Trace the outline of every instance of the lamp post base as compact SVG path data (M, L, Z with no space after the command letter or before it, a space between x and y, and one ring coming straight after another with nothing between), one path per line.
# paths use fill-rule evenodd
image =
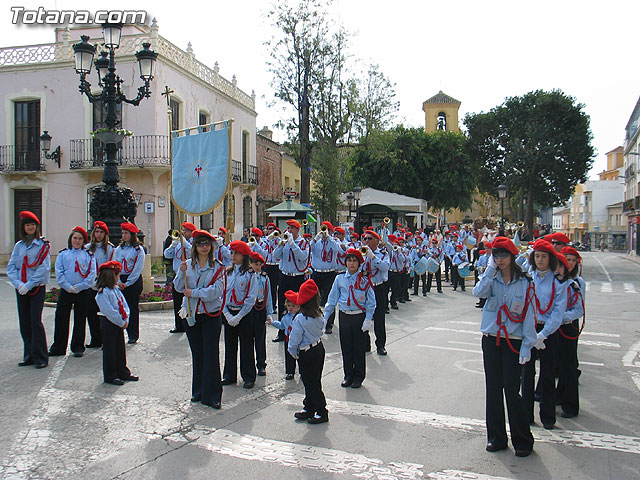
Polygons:
M136 203L131 189L112 185L102 184L91 189L90 215L94 221L99 220L104 221L109 229L109 236L112 243L117 244L121 238L121 229L120 224L125 221L134 221L137 211Z

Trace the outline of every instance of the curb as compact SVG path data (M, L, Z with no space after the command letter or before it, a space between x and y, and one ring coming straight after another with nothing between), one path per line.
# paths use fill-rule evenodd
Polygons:
M150 311L169 310L173 310L173 301L162 301L160 302L143 302L139 303L139 311ZM44 305L45 307L54 308L58 305L52 302L45 302Z

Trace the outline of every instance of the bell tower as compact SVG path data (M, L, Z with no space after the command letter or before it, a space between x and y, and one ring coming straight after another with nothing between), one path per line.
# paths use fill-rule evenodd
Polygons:
M437 94L423 102L422 108L425 113L425 132L431 133L437 130L443 130L447 131L460 132L458 121L458 113L461 102L445 94L440 90Z

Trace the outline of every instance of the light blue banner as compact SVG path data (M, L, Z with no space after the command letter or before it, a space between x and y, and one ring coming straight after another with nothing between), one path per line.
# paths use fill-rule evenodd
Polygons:
M172 195L174 204L182 210L191 215L200 215L208 212L214 208L224 196L227 186L229 170L229 145L228 126L222 129L179 137L173 137L172 180Z

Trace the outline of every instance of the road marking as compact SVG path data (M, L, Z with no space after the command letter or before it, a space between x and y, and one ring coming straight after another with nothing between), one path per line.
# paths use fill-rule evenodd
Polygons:
M482 351L478 350L474 350L466 349L451 347L445 347L441 346L429 345L418 344L417 347L430 348L443 350L456 351L462 352L477 353L482 353Z
M604 363L594 362L589 362L580 360L580 365L598 366L604 366Z
M447 323L459 324L475 326L479 325L479 322L464 321L460 321L452 320Z
M382 460L339 450L281 441L250 435L239 434L225 429L196 428L185 435L181 433L171 435L165 439L179 442L191 440L190 444L212 452L240 459L272 463L288 467L318 471L334 474L350 474L357 477L371 479L410 480L424 477L421 464L396 462L386 462Z
M596 257L594 257L595 259L600 265L606 276L610 283L612 281L610 276L606 269L600 260Z
M481 335L481 332L478 330L467 330L455 329L443 327L427 327L423 330L430 331L444 331L470 334Z
M628 367L640 367L639 355L640 353L640 342L638 342L631 346L624 356L622 362L623 362L623 366Z
M470 472L455 470L446 470L439 472L435 472L427 474L427 478L435 480L513 480L506 477L501 477L482 474L478 474Z
M466 345L478 347L478 342L472 342L454 341L448 341L448 343L453 344Z
M608 333L596 332L584 331L580 334L582 335L591 336L600 336L614 338L619 338L621 334Z
M633 283L624 283L623 285L626 293L633 293L633 294L637 293L636 291Z
M605 293L611 293L613 292L612 285L610 282L602 282L600 288L600 292Z
M580 345L593 346L600 346L605 347L620 348L621 346L620 344L616 343L606 342L602 341L580 340L579 339L579 343Z
M462 431L486 436L485 420L454 416L388 406L333 400L327 399L327 407L331 414L338 414L349 415L396 421L412 424L425 425L436 428ZM606 450L631 453L640 455L640 437L636 437L584 431L574 431L557 428L553 430L548 430L534 426L531 430L536 442L559 444L576 447ZM282 399L283 403L299 405L305 396L298 394L291 394Z
M593 282L588 281L584 283L586 284L586 285L585 289L586 287L586 292L589 292L590 291L591 283Z

